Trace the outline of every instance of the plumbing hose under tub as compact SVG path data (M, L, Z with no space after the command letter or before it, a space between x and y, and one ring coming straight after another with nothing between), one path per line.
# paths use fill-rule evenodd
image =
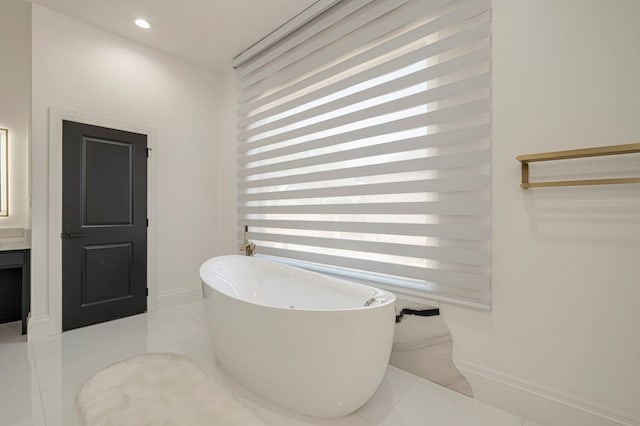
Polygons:
M401 310L399 314L395 318L395 322L399 323L405 315L411 315L427 317L432 316L436 316L440 315L439 308L435 308L422 310L417 310L405 308ZM372 297L364 303L365 308L373 305L382 303L387 300L383 298ZM290 307L293 308L293 306Z
M396 317L395 322L400 323L404 315L411 315L427 317L432 316L436 316L440 315L439 308L421 310L405 309L407 308L401 310L399 314Z

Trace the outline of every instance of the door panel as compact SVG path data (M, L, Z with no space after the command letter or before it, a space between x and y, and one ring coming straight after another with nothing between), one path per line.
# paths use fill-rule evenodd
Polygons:
M133 297L132 290L133 256L133 247L131 243L84 246L82 289L82 306L100 303L108 303L118 299Z
M70 329L139 313L146 311L147 229L147 176L146 135L63 121L63 225L62 241L63 303L63 330Z
M87 226L96 225L131 225L133 218L133 152L131 144L88 138L83 138L84 164L83 195L85 199L84 206L83 225Z

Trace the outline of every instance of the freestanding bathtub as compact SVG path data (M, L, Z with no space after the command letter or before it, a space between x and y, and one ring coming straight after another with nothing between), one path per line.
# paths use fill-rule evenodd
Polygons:
M266 399L303 414L316 417L336 417L346 415L358 409L371 397L381 383L390 357L395 323L395 296L389 292L258 258L232 255L213 258L205 262L200 268L208 324L213 339L216 358L223 369L243 385Z

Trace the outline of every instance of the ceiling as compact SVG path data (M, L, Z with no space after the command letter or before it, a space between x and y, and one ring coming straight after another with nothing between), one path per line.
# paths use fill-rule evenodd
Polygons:
M216 72L224 72L230 68L232 58L314 3L317 0L31 0L35 3L130 39L189 61L194 62ZM133 19L143 17L153 24L150 30L142 30L133 24Z

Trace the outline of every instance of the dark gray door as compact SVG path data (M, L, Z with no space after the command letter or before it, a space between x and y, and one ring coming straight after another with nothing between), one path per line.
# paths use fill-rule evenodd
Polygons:
M144 135L67 121L63 121L63 196L62 269L63 331L139 313L146 312L147 266L147 139Z

